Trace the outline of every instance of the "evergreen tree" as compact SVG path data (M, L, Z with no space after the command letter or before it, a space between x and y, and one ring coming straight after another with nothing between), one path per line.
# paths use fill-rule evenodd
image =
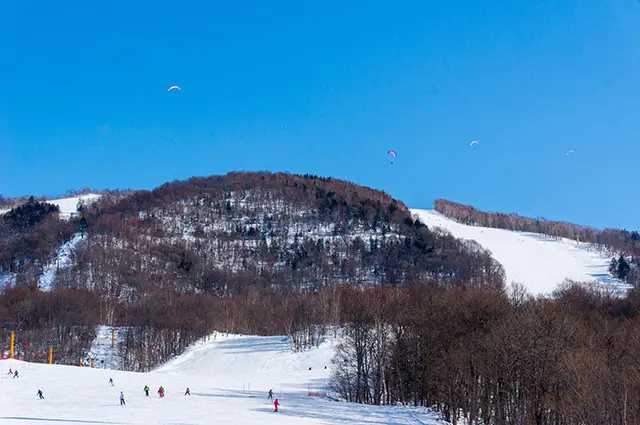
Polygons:
M616 258L612 258L609 267L609 272L612 276L617 277L618 275L618 262Z
M618 261L617 274L618 279L626 281L630 271L630 266L627 262L622 255L621 255Z

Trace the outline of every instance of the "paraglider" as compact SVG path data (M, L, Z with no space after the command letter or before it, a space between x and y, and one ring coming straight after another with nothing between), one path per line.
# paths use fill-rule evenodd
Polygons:
M570 150L566 152L566 156L568 156L573 153L575 152L572 150Z
M387 155L391 155L394 160L397 156L397 154L395 150L388 150L387 153ZM393 164L393 160L391 160L391 164Z
M168 88L168 92L170 92L175 89L180 90L182 90L180 89L182 88L177 85L173 85Z
M479 143L478 141L474 140L470 143L470 146L473 147L474 145L478 145Z

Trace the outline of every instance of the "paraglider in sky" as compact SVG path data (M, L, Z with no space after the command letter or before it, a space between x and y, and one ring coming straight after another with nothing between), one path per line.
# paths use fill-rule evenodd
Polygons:
M388 150L387 153L387 155L391 155L393 159L397 157L397 154L395 150ZM391 164L393 164L393 160L392 159Z
M175 89L180 90L182 89L177 85L173 85L168 88L168 92L170 92Z
M566 156L568 156L573 153L575 152L572 150L570 150L566 152Z
M478 145L479 143L478 141L474 140L470 143L470 146Z

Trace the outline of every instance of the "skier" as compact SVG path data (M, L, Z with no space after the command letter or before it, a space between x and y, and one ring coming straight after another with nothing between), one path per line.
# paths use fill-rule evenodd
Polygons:
M273 397L273 391L271 388L268 392L268 399L272 399Z
M162 398L164 397L164 394L165 390L161 385L158 391L159 397Z
M146 385L145 384L144 391L146 396L148 397L149 395L149 387Z
M13 375L13 372L11 368L10 368L8 372L9 375Z
M37 394L39 398L40 399L44 399L43 392L39 389L37 393Z
M189 387L186 388L185 396L188 395L190 396L191 395Z
M14 373L13 379L14 378L18 378L19 376L17 369Z
M121 407L122 405L126 405L124 395L122 391L120 394L120 403Z
M111 385L112 386L114 386L114 383L112 377L111 379L110 377L109 382Z
M275 398L274 405L275 409L274 412L278 412L279 403L277 398L276 400Z

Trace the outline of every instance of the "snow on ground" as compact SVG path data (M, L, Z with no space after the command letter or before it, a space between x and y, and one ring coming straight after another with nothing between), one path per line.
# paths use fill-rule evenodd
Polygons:
M102 195L98 194L87 194L76 197L65 198L53 200L48 200L45 202L53 204L58 206L60 210L59 217L67 219L76 214L79 201L89 204L97 200Z
M86 357L88 359L96 359L96 367L118 370L123 368L123 357L121 353L120 348L123 342L126 328L122 327L115 327L113 336L111 326L99 325L96 331L96 337L92 344ZM114 347L111 346L113 342Z
M515 282L522 283L532 294L547 295L566 279L583 282L595 282L619 294L624 294L629 286L619 281L609 274L608 269L611 258L591 248L586 244L566 239L556 239L545 235L466 225L458 223L432 210L416 210L410 211L429 227L438 227L448 231L457 238L474 240L490 251L495 259L502 264L505 270L508 283Z
M56 255L52 261L44 267L43 272L38 279L38 285L41 290L46 291L50 291L53 287L57 271L62 268L70 267L72 264L72 255L77 246L83 239L82 233L78 232L72 238L72 239L66 242L57 250Z
M10 287L15 286L16 280L16 275L15 273L7 272L0 271L0 291L5 289L6 287Z
M14 360L0 361L0 397L3 407L0 413L0 423L52 425L69 424L165 424L169 425L234 424L289 425L297 424L430 425L441 424L436 415L424 409L395 406L369 406L338 402L326 397L308 397L309 388L316 391L325 389L331 368L334 341L329 340L317 348L301 353L292 353L286 337L263 337L214 334L210 339L197 343L184 354L149 374L54 365L30 364ZM272 401L266 398L269 387L274 389L274 396L281 403L280 412L274 414ZM19 369L21 378L12 379L7 374L8 368ZM157 389L163 385L167 393L164 399L158 398ZM125 394L126 406L119 406L120 390ZM151 389L149 397L145 397L142 389L147 384ZM40 388L46 398L40 401L35 394ZM183 395L187 385L191 388L192 396ZM107 382L113 377L114 387Z
M52 200L48 200L45 202L52 204L57 205L60 211L59 216L60 218L67 219L71 217L77 213L77 208L79 200L85 202L83 203L89 204L95 201L102 196L99 194L93 194L89 193L91 194L87 194L75 197L56 199ZM0 209L0 215L1 215L11 210L9 209Z

